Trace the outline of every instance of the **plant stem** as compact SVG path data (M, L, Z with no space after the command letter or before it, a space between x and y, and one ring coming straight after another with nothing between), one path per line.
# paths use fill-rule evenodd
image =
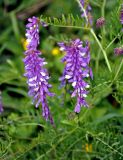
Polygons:
M63 25L59 25L48 23L48 24L52 26L64 28L68 28L79 29L90 30L90 28L78 26L71 26Z
M85 18L87 22L88 25L88 17L84 8L80 2L80 0L76 0L78 3L84 14Z
M105 50L107 50L114 42L119 36L120 38L119 34L118 32L118 34L107 46Z
M115 81L122 67L123 63L123 59L122 59L117 71L113 80L113 83Z
M108 68L111 73L112 71L107 55L106 54L106 53L101 44L93 30L94 29L90 29L91 34L92 34L99 46L103 54Z
M105 10L106 0L103 0L103 3L101 9L101 14L104 19L105 17ZM104 37L106 32L105 29L105 24L103 27L103 35Z

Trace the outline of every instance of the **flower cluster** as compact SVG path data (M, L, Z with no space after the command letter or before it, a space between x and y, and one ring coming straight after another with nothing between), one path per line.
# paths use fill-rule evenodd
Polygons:
M24 74L27 78L28 79L27 81L29 88L29 93L28 91L29 96L33 97L33 103L35 103L36 109L41 103L42 105L42 116L47 120L49 119L52 124L53 122L53 121L47 102L47 95L49 96L53 96L54 94L49 92L49 88L52 87L48 82L49 77L48 74L47 69L44 68L44 65L48 63L45 62L45 59L38 56L42 53L37 49L39 42L39 22L38 18L34 17L28 19L29 23L26 26L26 35L28 44L27 45L27 49L25 52L25 59L24 57L25 69L26 73Z
M115 55L122 55L123 53L123 48L121 47L117 48L115 48L114 51Z
M62 62L65 62L65 68L62 76L60 79L62 86L65 86L66 82L67 79L68 83L71 83L74 89L74 90L71 95L71 97L73 97L77 96L77 102L74 111L78 113L80 112L81 106L89 107L85 99L86 98L88 93L87 88L89 88L89 84L85 81L85 78L89 77L93 78L92 71L90 67L89 68L90 59L90 55L89 42L86 42L86 45L87 46L83 47L83 42L79 39L77 39L72 41L71 40L70 44L64 44L63 42L59 43L60 49L61 51L65 51L66 53L66 54L62 60Z
M102 18L97 19L96 24L97 29L98 28L102 27L105 23L105 21L104 17L100 17Z
M91 12L92 9L91 6L89 5L86 0L80 0L80 3L82 7L81 9L82 15L81 15L82 17L86 17L87 16L88 22L89 24L92 25L93 20L92 20L92 16L90 12ZM85 10L85 12L83 12L83 9ZM84 8L82 9L82 8Z

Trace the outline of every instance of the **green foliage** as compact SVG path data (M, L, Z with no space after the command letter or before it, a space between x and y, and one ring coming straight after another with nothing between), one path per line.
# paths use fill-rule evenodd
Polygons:
M63 13L61 17L61 18L52 17L52 18L50 17L46 17L42 15L41 14L40 21L46 22L44 23L55 26L64 27L70 27L68 28L72 27L77 28L75 27L79 28L80 26L80 29L85 27L82 27L83 22L84 24L84 19L77 15L75 16L71 15L73 14L68 14L66 17ZM88 29L86 26L85 29Z

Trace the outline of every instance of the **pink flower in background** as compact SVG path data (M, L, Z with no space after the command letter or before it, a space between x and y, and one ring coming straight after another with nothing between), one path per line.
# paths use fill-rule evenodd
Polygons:
M123 53L123 48L121 47L117 48L115 48L114 51L115 55L122 55Z
M96 23L96 27L99 28L103 26L104 24L105 26L105 21L104 17L99 17L101 18L97 19Z

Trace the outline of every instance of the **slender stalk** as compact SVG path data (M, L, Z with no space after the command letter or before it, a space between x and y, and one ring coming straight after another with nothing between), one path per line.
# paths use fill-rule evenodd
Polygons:
M113 80L113 82L116 80L121 69L123 64L123 59L122 59L117 71Z
M101 30L102 39L101 40L101 44L103 45L105 41L105 32L106 34L105 29L105 25L104 25ZM99 63L99 59L101 54L101 50L99 49L96 60L96 71L98 72ZM105 18L105 8L106 0L103 0L103 3L101 9L101 16Z
M81 29L86 30L90 30L90 28L78 26L70 26L62 25L50 24L49 22L49 25L57 27L66 28Z
M114 42L119 36L120 38L119 34L118 32L118 34L107 46L105 50L107 50Z
M105 10L106 0L103 0L102 11L101 9L102 15L104 18L105 16Z
M105 17L105 10L106 0L103 0L103 3L101 9L101 14L104 19ZM106 32L105 29L105 24L103 27L103 35L104 37Z
M107 55L106 54L106 53L101 44L93 30L94 29L90 29L91 34L93 35L101 50L103 54L108 68L111 73L112 71Z
M88 17L85 10L83 6L81 5L80 0L76 0L78 3L80 7L84 13L85 18L87 22L88 25Z

